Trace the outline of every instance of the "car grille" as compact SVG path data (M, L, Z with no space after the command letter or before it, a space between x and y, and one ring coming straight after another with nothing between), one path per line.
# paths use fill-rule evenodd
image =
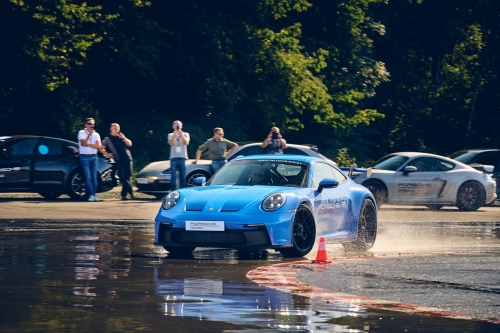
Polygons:
M171 236L172 242L182 244L207 244L230 245L236 245L245 244L246 240L244 234L241 232L231 232L203 231L199 232L195 231L174 231Z

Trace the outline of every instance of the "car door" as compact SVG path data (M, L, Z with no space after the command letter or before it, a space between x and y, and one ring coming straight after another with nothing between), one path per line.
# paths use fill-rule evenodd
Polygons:
M395 174L395 188L390 199L395 202L406 202L410 203L415 202L433 202L440 197L446 183L447 177L447 172L454 168L455 164L447 161L432 157L417 157L402 166ZM416 171L408 172L403 171L409 166L416 167Z
M33 157L33 152L40 139L38 138L21 138L17 139L13 139L3 144L0 153L0 189L6 190L25 189L30 189L32 185L31 176Z
M34 158L33 185L36 189L43 190L65 190L65 181L71 171L78 166L78 151L75 145L68 141L51 138L43 138L35 150Z
M345 181L341 183L339 181L339 186L335 188L325 188L321 193L316 190L314 194L315 196L314 201L316 216L315 216L317 232L317 236L333 237L337 236L342 237L341 231L347 211L347 197L345 188L346 178L344 177ZM317 189L321 180L328 178L337 179L337 175L334 172L334 168L326 163L318 162L314 165L311 187Z

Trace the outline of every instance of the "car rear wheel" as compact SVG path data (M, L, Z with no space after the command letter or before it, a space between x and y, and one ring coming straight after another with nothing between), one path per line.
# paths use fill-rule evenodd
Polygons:
M184 256L189 255L193 252L196 247L176 247L164 246L164 249L169 252L170 255L180 256Z
M484 189L482 185L475 181L468 181L461 185L457 193L457 208L461 211L475 211L479 208L485 204L486 198L486 194Z
M375 206L371 199L365 199L361 208L359 217L358 230L358 234L356 240L353 242L343 244L345 251L365 251L371 248L374 244L376 239L377 233L377 215Z
M194 186L194 179L198 178L199 177L205 177L207 181L210 177L210 176L207 172L197 170L199 171L194 171L189 174L188 174L186 183L188 187L190 187Z
M372 181L368 181L362 184L366 187L366 188L370 190L370 191L374 197L377 205L377 207L379 207L383 204L387 204L388 200L388 193L386 188L382 182L373 180Z
M432 211L438 211L444 206L442 205L427 205L428 209Z
M61 196L64 193L56 192L39 192L40 195L47 199L55 199Z
M80 171L77 170L73 172L70 175L67 186L67 194L73 199L81 200L85 198L87 193L84 184L83 180L83 176Z
M298 207L294 219L292 229L292 248L287 248L279 249L279 252L286 257L301 257L306 255L310 252L314 245L316 236L316 231L314 218L311 210L308 206L303 204Z

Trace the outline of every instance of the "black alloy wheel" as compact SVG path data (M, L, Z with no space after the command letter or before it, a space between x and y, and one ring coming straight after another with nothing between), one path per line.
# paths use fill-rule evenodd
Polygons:
M359 217L358 230L358 234L356 239L354 242L344 243L343 246L346 251L365 251L371 248L374 244L376 239L377 233L378 222L377 221L377 214L375 206L372 200L368 199L365 199L361 208Z
M481 184L475 181L467 181L461 185L457 193L457 202L456 207L461 211L475 211L482 206L485 205L486 197L485 190Z
M314 245L316 236L316 230L315 221L310 207L302 203L297 209L294 219L292 229L292 248L287 248L279 249L279 252L286 257L301 257L307 255L312 249Z
M168 255L181 257L190 256L196 247L176 247L164 246L164 249L170 253Z
M62 195L64 193L58 192L39 192L39 194L45 198L50 200L52 199L56 199Z
M437 205L427 205L427 208L432 211L438 211L445 205L439 205L435 204Z
M388 200L388 193L386 187L379 181L374 180L370 180L362 184L364 186L371 192L375 199L377 206L377 207L381 207L383 204L387 204Z
M188 180L186 181L187 187L193 187L194 185L194 179L198 178L199 177L205 177L207 181L210 177L210 176L207 172L198 170L198 171L191 172L186 178Z
M76 170L75 171L71 173L68 181L67 188L67 194L73 199L80 200L84 199L87 195L86 189L83 180L83 176L80 171Z

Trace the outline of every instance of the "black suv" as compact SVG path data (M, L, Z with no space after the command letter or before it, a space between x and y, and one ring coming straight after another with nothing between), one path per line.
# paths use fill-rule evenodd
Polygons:
M470 149L468 150L463 150L455 152L448 156L450 158L458 161L468 165L474 166L474 164L481 165L492 165L494 168L492 178L496 179L498 200L500 197L500 149Z
M67 194L74 199L81 199L87 197L84 184L84 179L79 160L78 143L58 138L22 135L24 136L0 136L0 192L35 192L49 199L54 199L63 194ZM112 189L116 184L113 174L113 165L99 153L98 170L98 192L103 192Z

